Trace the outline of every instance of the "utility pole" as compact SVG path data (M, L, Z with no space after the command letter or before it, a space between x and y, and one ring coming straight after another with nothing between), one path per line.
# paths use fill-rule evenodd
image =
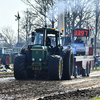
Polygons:
M99 0L96 0L96 27L95 25L96 29L95 40L95 57L96 55L96 39L97 33L97 29L98 17L98 11L97 13L98 9L98 3L97 5L98 1Z
M43 4L44 10L44 14L45 26L47 26L46 17L46 0L43 0L43 2L44 6Z
M95 69L96 67L96 39L97 33L97 29L98 17L98 0L96 0L96 26L94 27L96 27L95 40Z
M28 28L29 18L28 14L29 16L29 12L27 8L26 15L27 13L26 18L26 26L25 24L26 28L25 26L26 32L26 43L28 40L28 31L29 33Z
M18 19L15 19L15 21L18 21L18 46L19 44L19 18L20 20L19 12L17 13L19 14L14 16Z
M53 5L53 3L54 5L53 0L51 0L52 4L52 28L54 28L54 9Z

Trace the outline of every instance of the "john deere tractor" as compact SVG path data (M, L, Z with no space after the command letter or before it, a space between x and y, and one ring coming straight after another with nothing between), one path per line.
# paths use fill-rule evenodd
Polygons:
M35 32L32 32L32 42L34 41L33 45L29 45L28 48L23 48L21 53L16 56L14 62L14 76L17 80L22 79L30 79L44 75L50 79L51 80L53 80L70 79L72 74L73 74L73 66L74 58L72 50L68 49L64 51L62 46L60 46L60 40L59 42L60 37L59 35L59 31L56 30L52 28L48 28L44 27L45 28L36 28Z

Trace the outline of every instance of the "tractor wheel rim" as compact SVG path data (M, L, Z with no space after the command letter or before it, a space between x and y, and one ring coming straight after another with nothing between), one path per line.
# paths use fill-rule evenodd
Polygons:
M62 62L60 60L59 65L59 78L61 78L61 74L62 66Z

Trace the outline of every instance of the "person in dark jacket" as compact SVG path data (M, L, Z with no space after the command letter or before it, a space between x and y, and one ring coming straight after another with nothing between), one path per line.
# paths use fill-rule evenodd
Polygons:
M75 41L73 42L78 43L83 43L83 41L79 38L81 37L77 37Z
M69 33L65 40L65 45L70 45L71 41L71 35Z

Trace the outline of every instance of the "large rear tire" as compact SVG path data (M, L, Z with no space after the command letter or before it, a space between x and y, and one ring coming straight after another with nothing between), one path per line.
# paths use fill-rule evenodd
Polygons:
M26 52L26 61L28 66L32 66L32 52L29 48ZM26 70L28 80L29 79L35 78L34 77L34 70L33 72L32 68Z
M26 57L27 63L28 65L32 65L32 52L29 48L26 52Z
M49 58L49 65L48 72L48 76L50 80L61 80L62 76L63 68L63 61L62 57L55 55L51 55Z
M74 60L74 59L70 57L74 57L71 55L73 54L72 49L71 51L70 49L66 51L63 61L63 72L62 79L65 80L70 80L71 78L71 74L73 73L73 69L74 65L73 67ZM73 61L71 61L72 59Z
M25 62L26 58L25 60L25 55L18 54L15 58L14 63L14 77L18 80L22 79L26 79L27 78L25 68Z
M27 48L23 47L25 48L22 48L20 54L26 54Z

